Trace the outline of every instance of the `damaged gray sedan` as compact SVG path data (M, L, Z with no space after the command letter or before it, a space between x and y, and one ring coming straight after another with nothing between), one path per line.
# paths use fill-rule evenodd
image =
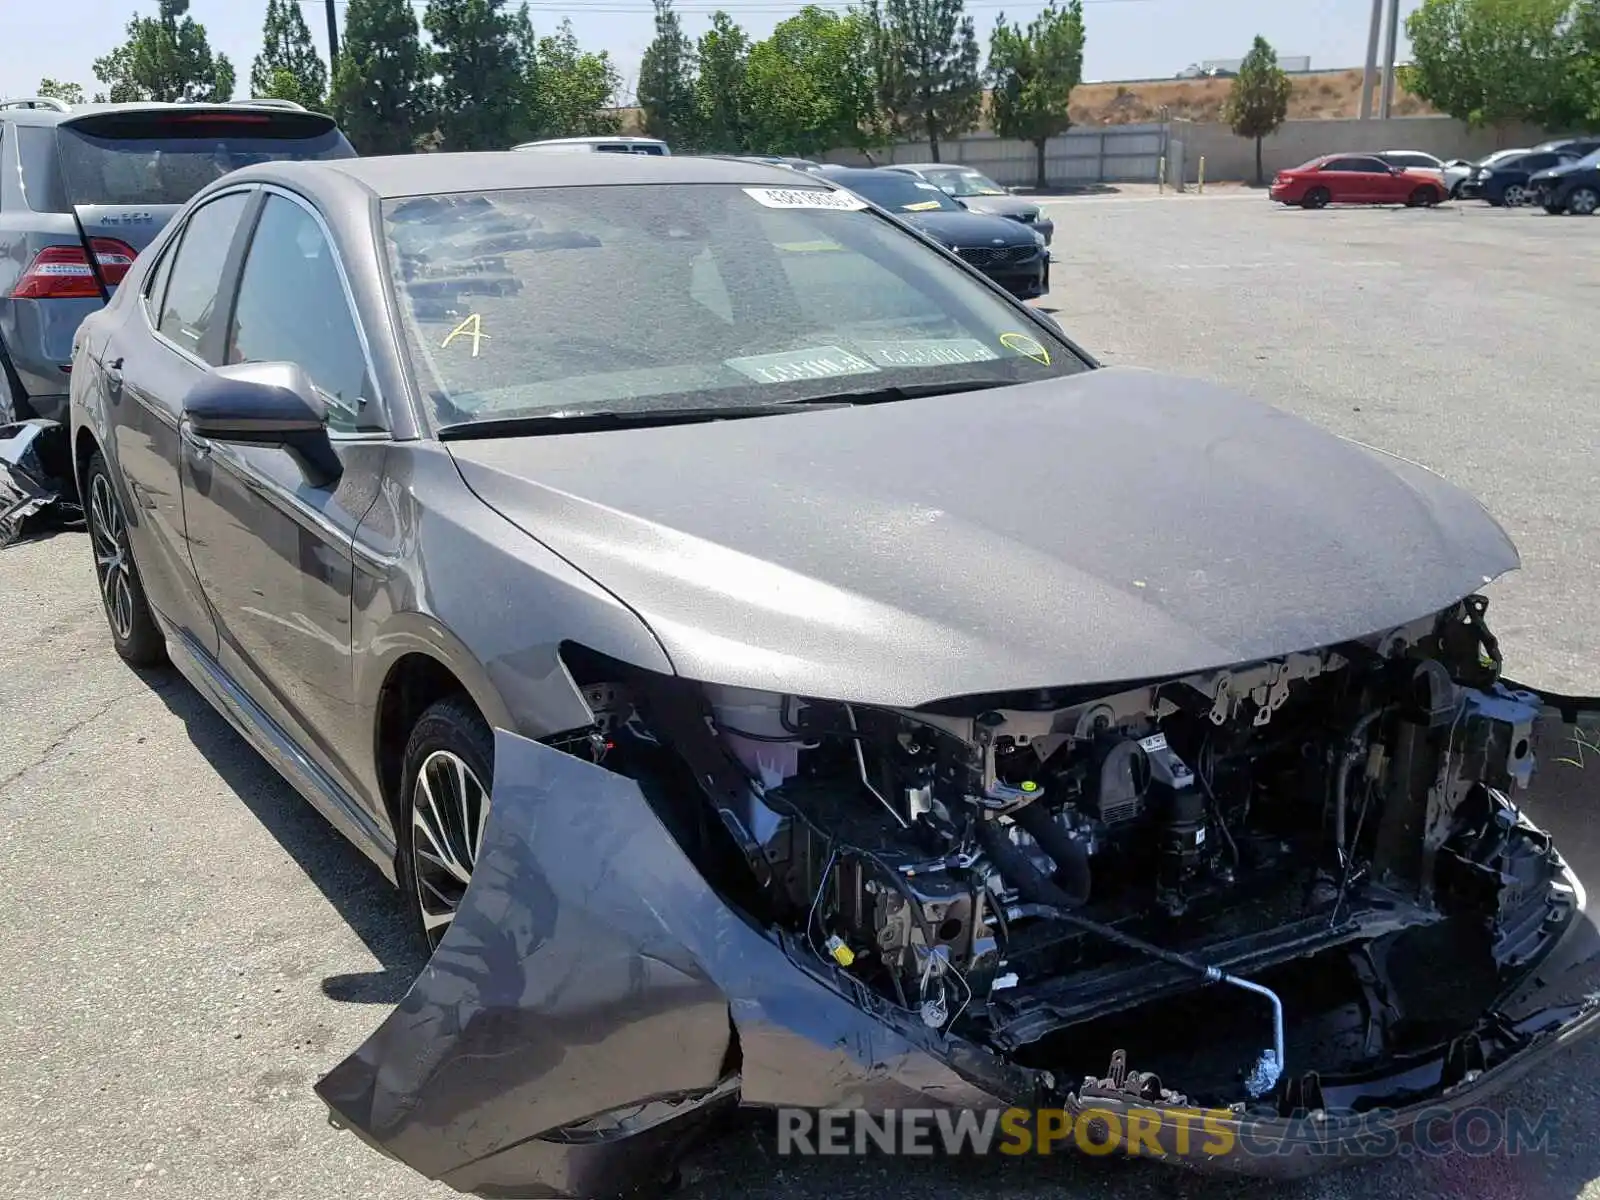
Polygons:
M1271 1153L1206 1160L1220 1169L1287 1174L1338 1161L1288 1136L1311 1113L1330 1138L1379 1108L1407 1123L1478 1099L1600 1022L1600 948L1582 881L1597 843L1589 749L1600 702L1542 694L1508 680L1479 589L1519 564L1506 534L1475 501L1428 471L1205 384L1098 364L1050 322L851 194L777 168L708 159L484 154L266 165L233 173L194 198L80 332L72 374L73 453L114 645L135 664L171 659L289 780L393 878L433 956L396 1012L316 1085L335 1123L425 1175L486 1197L594 1197L650 1187L733 1106L1115 1110L1203 1107Z

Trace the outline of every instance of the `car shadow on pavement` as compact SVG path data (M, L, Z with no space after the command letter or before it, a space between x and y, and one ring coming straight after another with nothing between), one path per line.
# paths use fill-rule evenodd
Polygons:
M427 962L427 954L410 933L399 894L375 865L300 796L175 669L141 673L167 706L183 722L191 742L249 810L286 851L381 964L381 970L328 976L321 987L328 998L347 1003L397 1004Z

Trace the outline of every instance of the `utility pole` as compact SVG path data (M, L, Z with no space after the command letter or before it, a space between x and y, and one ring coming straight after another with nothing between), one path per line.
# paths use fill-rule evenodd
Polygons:
M1383 23L1385 0L1372 0L1372 4L1367 51L1364 67L1359 114L1359 120L1371 120L1374 92L1377 78L1380 35Z
M336 0L325 0L325 7L329 52L329 75L331 80L336 70L338 54L338 23L336 5Z
M1384 58L1385 65L1382 88L1380 111L1380 120L1390 120L1395 88L1395 78L1397 51L1399 0L1389 0L1389 6L1386 32Z

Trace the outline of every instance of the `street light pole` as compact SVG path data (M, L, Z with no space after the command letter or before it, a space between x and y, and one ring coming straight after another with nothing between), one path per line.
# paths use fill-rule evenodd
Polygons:
M1385 43L1384 60L1385 64L1381 97L1380 118L1384 120L1390 119L1395 90L1395 83L1398 31L1398 16L1399 0L1389 0L1389 6Z
M1374 92L1377 76L1379 45L1384 13L1385 0L1372 0L1372 4L1367 51L1364 67L1359 114L1359 120L1371 120Z
M338 54L338 24L336 8L336 0L325 0L325 7L329 52L329 68L330 80L336 70Z

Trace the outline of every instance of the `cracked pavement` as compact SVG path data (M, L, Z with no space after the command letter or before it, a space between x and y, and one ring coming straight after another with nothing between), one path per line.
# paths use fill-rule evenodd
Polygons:
M0 1196L25 1200L95 1197L414 1200L455 1196L328 1127L310 1084L373 1029L420 968L391 888L171 671L142 676L124 667L110 649L83 534L68 532L0 549L0 606L6 633L0 677L0 911ZM1600 289L1599 224L1489 211L1290 213L1239 198L1109 199L1058 204L1054 307L1070 331L1107 359L1217 378L1443 471L1485 498L1521 543L1527 569L1496 589L1492 613L1510 661L1533 682L1600 691L1590 609L1600 578L1600 528L1594 523L1596 435L1582 408L1594 394L1593 298ZM1001 1191L1017 1200L1175 1197L1184 1200L1474 1197L1483 1200L1600 1200L1600 1146L1588 1116L1600 1101L1600 1045L1554 1058L1504 1100L1559 1113L1553 1154L1517 1158L1397 1160L1286 1185L1205 1178L1148 1164L1069 1158L1003 1162L778 1158L770 1120L751 1115L689 1161L680 1200L867 1200L980 1200Z

